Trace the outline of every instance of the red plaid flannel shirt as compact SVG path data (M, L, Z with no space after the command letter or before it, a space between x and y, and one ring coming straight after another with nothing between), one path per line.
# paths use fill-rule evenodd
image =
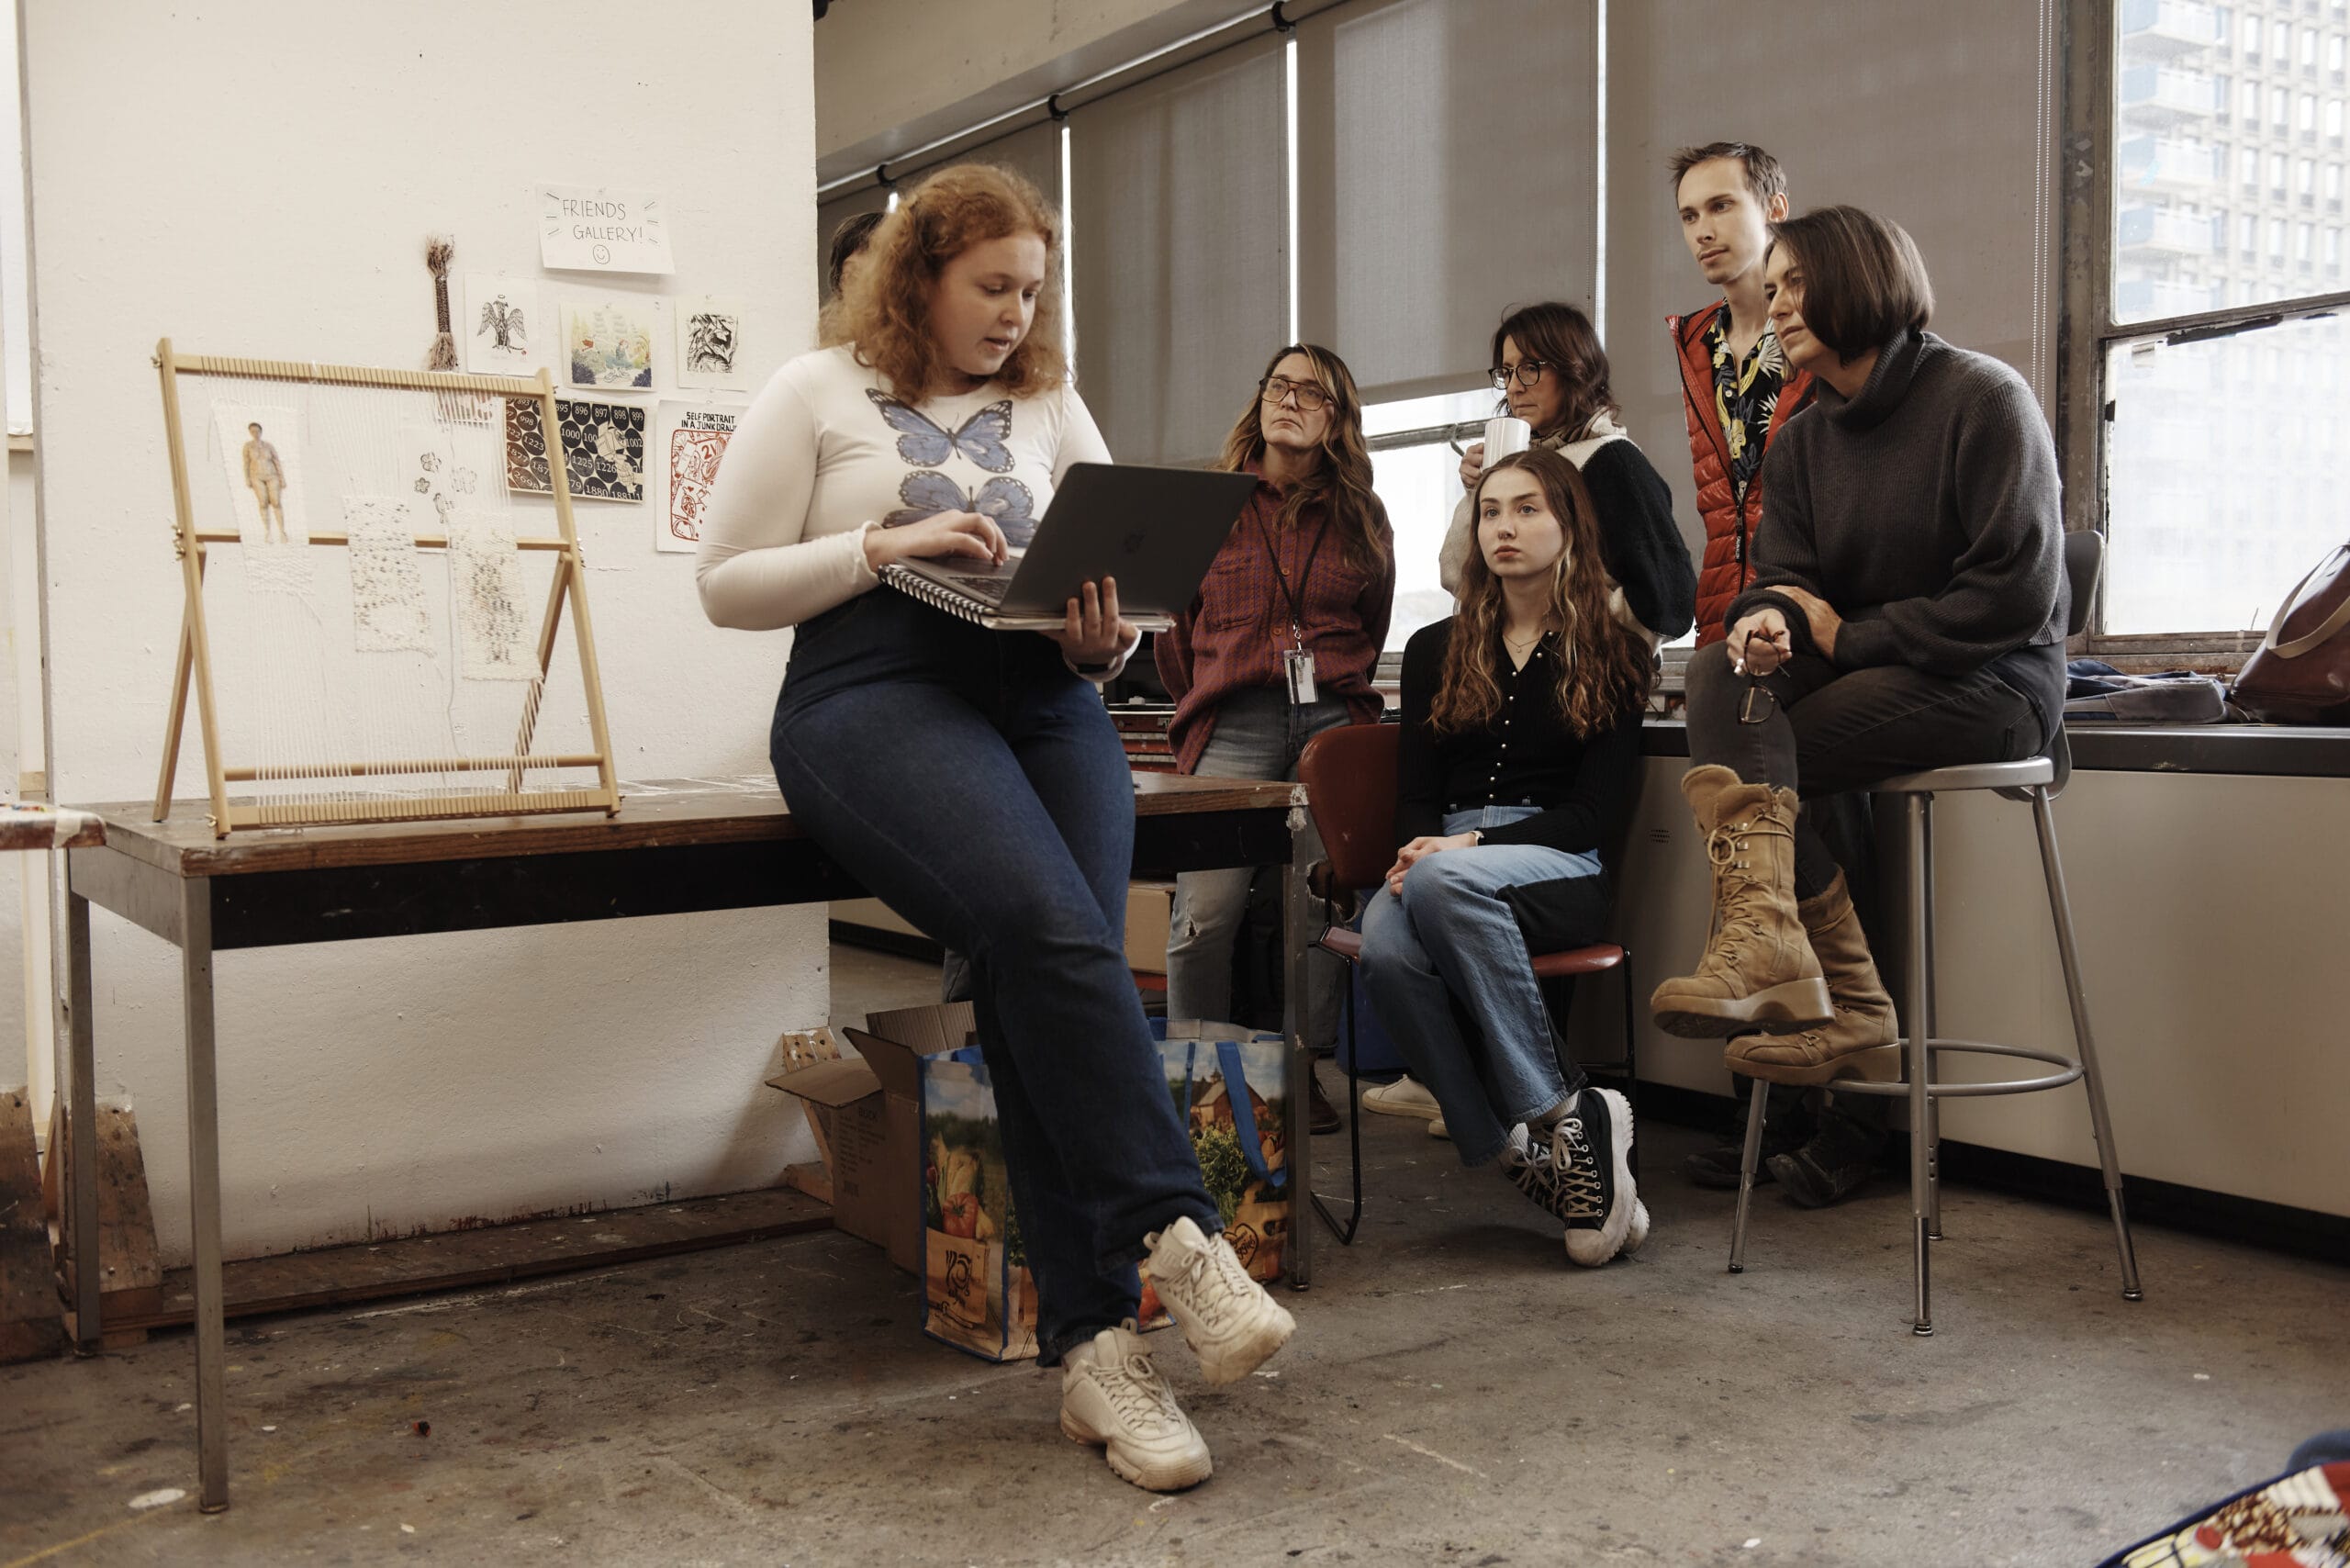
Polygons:
M1301 600L1304 644L1314 655L1318 694L1347 699L1355 722L1377 722L1383 706L1371 681L1388 629L1394 588L1392 534L1382 510L1373 521L1391 550L1390 565L1374 577L1348 561L1336 535L1313 547L1327 524L1309 513L1289 531L1279 527L1281 494L1261 480L1203 581L1200 593L1170 630L1156 634L1155 666L1178 706L1169 732L1181 773L1192 773L1213 733L1220 702L1232 692L1256 686L1285 687L1282 654L1293 645L1291 609L1267 549L1269 536L1279 552L1281 568Z

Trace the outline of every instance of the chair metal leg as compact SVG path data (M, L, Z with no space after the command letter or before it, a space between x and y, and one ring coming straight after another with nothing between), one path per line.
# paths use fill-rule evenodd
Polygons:
M1913 1333L1921 1337L1932 1334L1929 1250L1930 1217L1929 1127L1931 1111L1929 1089L1930 988L1931 958L1928 876L1926 798L1919 793L1906 796L1908 870L1910 891L1905 1058L1908 1080L1910 1170L1913 1216L1914 1295Z
M2125 1205L2118 1158L2081 980L2074 927L2053 824L2050 795L2044 787L2032 790L2034 819L2081 1067L2118 1248L2124 1300L2143 1299Z
M1740 1183L1734 1218L1731 1250L1728 1271L1734 1274L1744 1271L1743 1257L1753 1182L1766 1116L1768 1084L1759 1078L1751 1080L1748 1123L1743 1145Z
M1634 980L1632 949L1625 946L1622 970L1624 992L1623 1027L1624 1031L1625 1094L1628 1109L1631 1112L1634 1130L1638 1129L1639 1075L1637 1070L1636 1024L1637 988ZM1628 1154L1628 1168L1636 1181L1639 1175L1639 1147L1636 1137Z
M1923 904L1929 969L1926 978L1926 1011L1924 1026L1930 1082L1940 1082L1940 1052L1931 1044L1938 1036L1938 985L1931 970L1932 956L1938 951L1933 934L1937 908L1933 834L1933 798L1929 795L1920 798L1923 803L1924 862L1925 870ZM1939 1169L1939 1100L1929 1094L1923 1133L1926 1142L1927 1216L1929 1239L1940 1241L1943 1237L1940 1201Z
M1312 1206L1331 1229L1340 1246L1350 1245L1358 1230L1364 1204L1360 1135L1361 1121L1359 1061L1354 996L1355 965L1348 961L1348 982L1341 999L1341 1013L1346 1040L1345 1053L1348 1088L1348 1125L1352 1195L1349 1215L1342 1226L1318 1192L1311 1194Z

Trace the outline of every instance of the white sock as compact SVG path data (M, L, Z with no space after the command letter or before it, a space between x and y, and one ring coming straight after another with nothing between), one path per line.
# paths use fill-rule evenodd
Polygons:
M1568 1094L1550 1109L1530 1119L1528 1124L1530 1131L1538 1134L1546 1133L1554 1128L1558 1124L1574 1114L1579 1104L1580 1091Z

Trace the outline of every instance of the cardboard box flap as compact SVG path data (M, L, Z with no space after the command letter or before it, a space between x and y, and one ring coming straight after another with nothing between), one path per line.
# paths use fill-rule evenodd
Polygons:
M959 1048L966 1044L976 1026L975 1010L969 1002L874 1013L867 1020L867 1031L920 1056Z
M837 1109L869 1096L885 1086L882 1078L867 1061L853 1058L812 1062L766 1081L770 1086L821 1105Z
M905 1043L850 1027L844 1031L886 1093L912 1102L920 1097L920 1057L932 1052L919 1050ZM955 1046L945 1046L934 1049L952 1049Z

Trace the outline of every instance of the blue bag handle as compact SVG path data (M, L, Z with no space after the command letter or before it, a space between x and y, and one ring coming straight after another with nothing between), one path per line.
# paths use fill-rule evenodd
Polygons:
M1238 1041L1219 1040L1214 1043L1243 1158L1253 1177L1276 1192L1286 1190L1287 1168L1275 1174L1268 1169L1257 1130Z

